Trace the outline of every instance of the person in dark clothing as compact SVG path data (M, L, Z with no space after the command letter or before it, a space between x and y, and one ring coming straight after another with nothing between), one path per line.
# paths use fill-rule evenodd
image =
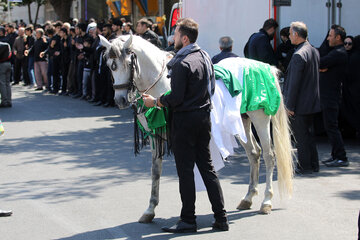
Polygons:
M60 30L62 27L63 23L59 21L54 24L55 30L55 35L51 38L49 48L49 58L52 58L53 63L52 68L52 74L53 80L52 89L51 93L56 94L57 94L60 89L61 80L60 76L61 76L62 61L61 50L61 38L59 34Z
M18 36L15 40L14 44L13 45L13 52L15 56L14 73L14 80L13 85L18 84L19 84L20 80L22 75L24 83L23 85L26 86L30 85L30 81L28 73L28 65L27 58L24 54L25 48L25 38L26 40L25 33L25 29L23 28L19 28L18 32Z
M75 29L76 28L72 27L70 29L70 34L69 36L71 45L70 50L70 61L69 72L67 78L67 91L70 96L72 96L76 95L77 91L76 71L77 66L76 51L75 41L76 35Z
M333 48L334 47L329 46L329 43L328 39L329 33L331 31L328 31L326 36L320 47L319 46L318 50L320 54L320 57L322 57L328 54Z
M195 43L198 35L198 24L192 19L186 18L178 20L174 36L175 40L175 49L178 49L177 55L168 63L169 75L171 78L171 94L156 99L149 95L143 95L144 100L146 107L152 107L155 105L162 107L169 107L172 111L171 136L172 146L179 178L179 183L182 207L180 219L173 227L163 227L163 231L176 233L185 232L196 232L197 230L195 211L195 198L196 198L193 168L196 163L198 167L205 184L214 214L215 220L213 228L217 230L227 231L229 227L226 214L221 186L211 161L209 147L211 129L210 114L211 105L210 97L214 90L214 73L210 58L206 52L205 52Z
M231 37L225 36L226 37L221 37L219 40L219 42L221 53L220 53L216 55L212 58L212 63L215 64L226 58L234 57L238 57L239 56L233 53L232 54L233 40Z
M75 55L77 60L76 73L77 89L77 93L72 97L76 98L80 98L82 96L83 92L82 80L83 80L84 60L84 54L83 47L84 39L88 37L86 33L87 25L84 23L79 23L75 28L76 33L77 31L77 36L75 39L75 44L76 48Z
M354 40L353 36L349 36L351 35L347 36L346 37L344 41L344 46L346 51L347 51L349 57L351 55L353 47L353 38Z
M8 43L8 38L7 40L5 28L1 26L0 29L0 42L4 42Z
M329 53L320 59L320 89L321 107L323 115L324 126L330 142L332 146L331 159L321 161L328 167L337 167L348 166L349 164L346 154L342 137L338 127L339 107L341 96L341 85L346 78L348 57L344 45L344 40L346 36L346 32L341 26L333 25L330 30L328 38L329 46L333 48Z
M48 48L48 41L46 37L45 38L43 29L39 28L36 31L36 40L33 47L31 49L27 50L26 49L27 54L31 56L32 54L34 57L34 67L35 77L37 85L36 91L44 90L43 89L43 85L45 85L49 91L48 84L48 77L47 73L48 69L48 64L47 60L42 53Z
M154 44L155 46L160 47L161 47L161 42L159 39L158 35L151 30L150 31L151 23L145 18L138 20L136 27L136 31L140 36L146 40L147 40Z
M290 36L291 43L295 46L295 52L290 61L287 71L286 80L284 86L284 95L285 103L291 122L291 126L295 137L298 156L298 160L296 173L301 174L306 174L319 171L319 163L317 150L313 130L313 118L314 114L321 111L320 106L319 81L319 65L320 57L317 49L311 46L307 39L308 30L305 24L301 22L292 22L290 29Z
M282 43L278 46L275 54L277 59L279 63L279 68L285 73L293 54L295 46L292 44L290 39L289 36L290 27L286 27L280 30L280 37L282 41Z
M106 61L103 56L104 56L106 49L105 47L101 47L96 50L95 55L97 62L96 73L97 81L99 85L98 90L99 97L98 101L94 103L94 106L102 106L106 107L113 106L115 105L114 98L114 92L111 73L106 63ZM111 25L109 24L105 24L102 29L102 34L107 40L111 40L112 37L111 32Z
M248 42L245 47L244 52L245 57L267 63L271 65L277 66L278 64L274 51L271 45L271 41L272 41L275 35L278 24L274 19L269 19L264 22L263 27L259 32L254 34L250 37Z
M68 30L65 28L61 28L59 32L59 36L61 37L60 47L61 51L61 60L62 64L61 65L62 69L61 73L62 73L61 95L67 95L67 88L68 76L71 59L71 46L72 48L71 42L71 38L68 34Z
M360 63L360 34L353 39L353 46L352 53L349 58L348 69L348 74L346 80L343 84L342 92L342 103L343 115L345 119L347 124L353 129L355 133L357 138L360 139L360 100L359 96L360 90L360 67L359 69Z
M5 42L9 43L12 50L13 50L13 45L15 41L15 40L18 36L18 34L16 33L14 24L8 24L7 27L7 31L6 40ZM12 70L11 72L10 81L13 81L14 76L13 72L16 56L15 58L15 54L13 54L11 58L11 66Z
M34 56L32 51L31 55L29 55L27 56L28 60L28 73L30 81L30 85L32 86L36 83L34 71ZM31 27L27 27L25 30L26 35L25 48L27 50L31 49L33 47L35 40L34 36L33 35L33 28Z

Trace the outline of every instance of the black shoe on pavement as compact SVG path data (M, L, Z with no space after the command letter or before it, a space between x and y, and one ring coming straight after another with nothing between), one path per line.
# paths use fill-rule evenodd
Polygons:
M3 210L0 209L0 217L7 217L12 215L12 211L10 210L7 211Z
M76 94L71 97L75 98L79 98L83 95L79 94Z
M106 108L111 106L110 103L106 103L102 106Z
M348 160L345 160L337 159L333 161L326 164L324 164L328 167L345 167L349 166L349 164Z
M34 90L36 91L42 91L43 90L42 86L41 88L39 87Z
M95 106L101 106L103 103L100 101L96 102L92 105Z
M186 233L197 232L197 227L196 223L192 224L187 223L181 220L179 220L176 224L170 227L162 227L162 230L166 232L177 233Z
M0 104L0 108L11 108L12 106L12 104L10 103L6 104Z
M15 85L19 85L19 82L14 82L10 85L14 86Z
M305 169L296 168L295 170L295 174L299 175L312 174L313 172L313 170Z
M213 230L226 231L230 230L229 229L229 225L228 221L222 222L215 221L212 225Z
M326 164L334 161L335 159L331 157L328 159L320 161L324 164Z

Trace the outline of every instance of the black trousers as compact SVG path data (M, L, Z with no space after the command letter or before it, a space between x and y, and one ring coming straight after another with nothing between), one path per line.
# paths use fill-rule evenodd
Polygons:
M61 80L60 75L61 77L61 71L62 65L61 56L54 56L53 59L53 74L52 72L53 78L53 90L54 92L58 92L60 88Z
M209 111L201 111L182 112L174 112L172 121L171 138L179 180L179 188L182 202L181 219L186 222L191 223L195 223L195 202L196 196L193 167L196 163L206 187L209 199L211 203L215 219L220 222L226 221L226 212L224 208L224 203L222 190L216 173L214 169L210 155L209 145L211 128L210 115Z
M333 104L335 105L327 106L322 106L323 119L324 123L324 127L332 147L332 149L331 156L335 159L347 160L346 154L342 137L341 133L338 126L339 109L339 105Z
M69 70L70 66L70 62L66 62L62 61L62 72L61 70L62 75L62 79L61 88L62 92L66 92L67 91L68 79Z
M313 170L319 168L319 162L317 149L315 140L314 136L313 119L313 115L312 114L308 115L296 115L291 118L291 126L295 137L298 156L298 168L305 170Z
M22 74L24 82L24 84L30 84L30 79L28 73L28 64L26 56L21 59L16 58L15 60L14 67L14 81L15 83L19 83L21 79L21 74Z

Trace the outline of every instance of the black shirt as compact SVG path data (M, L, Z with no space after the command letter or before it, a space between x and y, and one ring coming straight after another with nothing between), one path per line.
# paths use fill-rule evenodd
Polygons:
M211 59L213 64L216 64L222 60L228 58L233 57L237 57L239 56L233 53L229 50L222 50L221 53L220 53L216 55Z
M47 61L45 56L42 58L39 57L40 53L44 51L48 48L48 44L47 40L44 42L43 36L42 38L36 40L33 47L31 51L33 51L35 63L37 61Z
M194 111L202 109L206 110L210 108L210 96L208 90L208 86L206 72L206 64L199 50L186 55L182 60L175 63L171 70L171 92L169 95L160 97L160 101L164 106L169 107L175 112Z

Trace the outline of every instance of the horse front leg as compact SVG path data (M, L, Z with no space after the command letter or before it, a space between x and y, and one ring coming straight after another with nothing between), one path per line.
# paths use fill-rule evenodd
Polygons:
M155 216L155 209L159 202L159 192L160 178L162 170L162 158L157 157L156 150L156 140L155 142L152 146L152 184L151 195L150 199L149 206L145 212L143 214L139 220L140 223L151 223L153 219Z
M243 120L244 129L246 133L247 141L246 143L242 142L237 136L237 138L245 149L250 165L250 179L249 184L248 191L245 197L241 201L237 207L237 209L242 210L250 209L252 204L252 200L254 196L258 195L259 170L260 162L261 148L257 143L252 133L251 126L251 121L249 117L241 119Z

